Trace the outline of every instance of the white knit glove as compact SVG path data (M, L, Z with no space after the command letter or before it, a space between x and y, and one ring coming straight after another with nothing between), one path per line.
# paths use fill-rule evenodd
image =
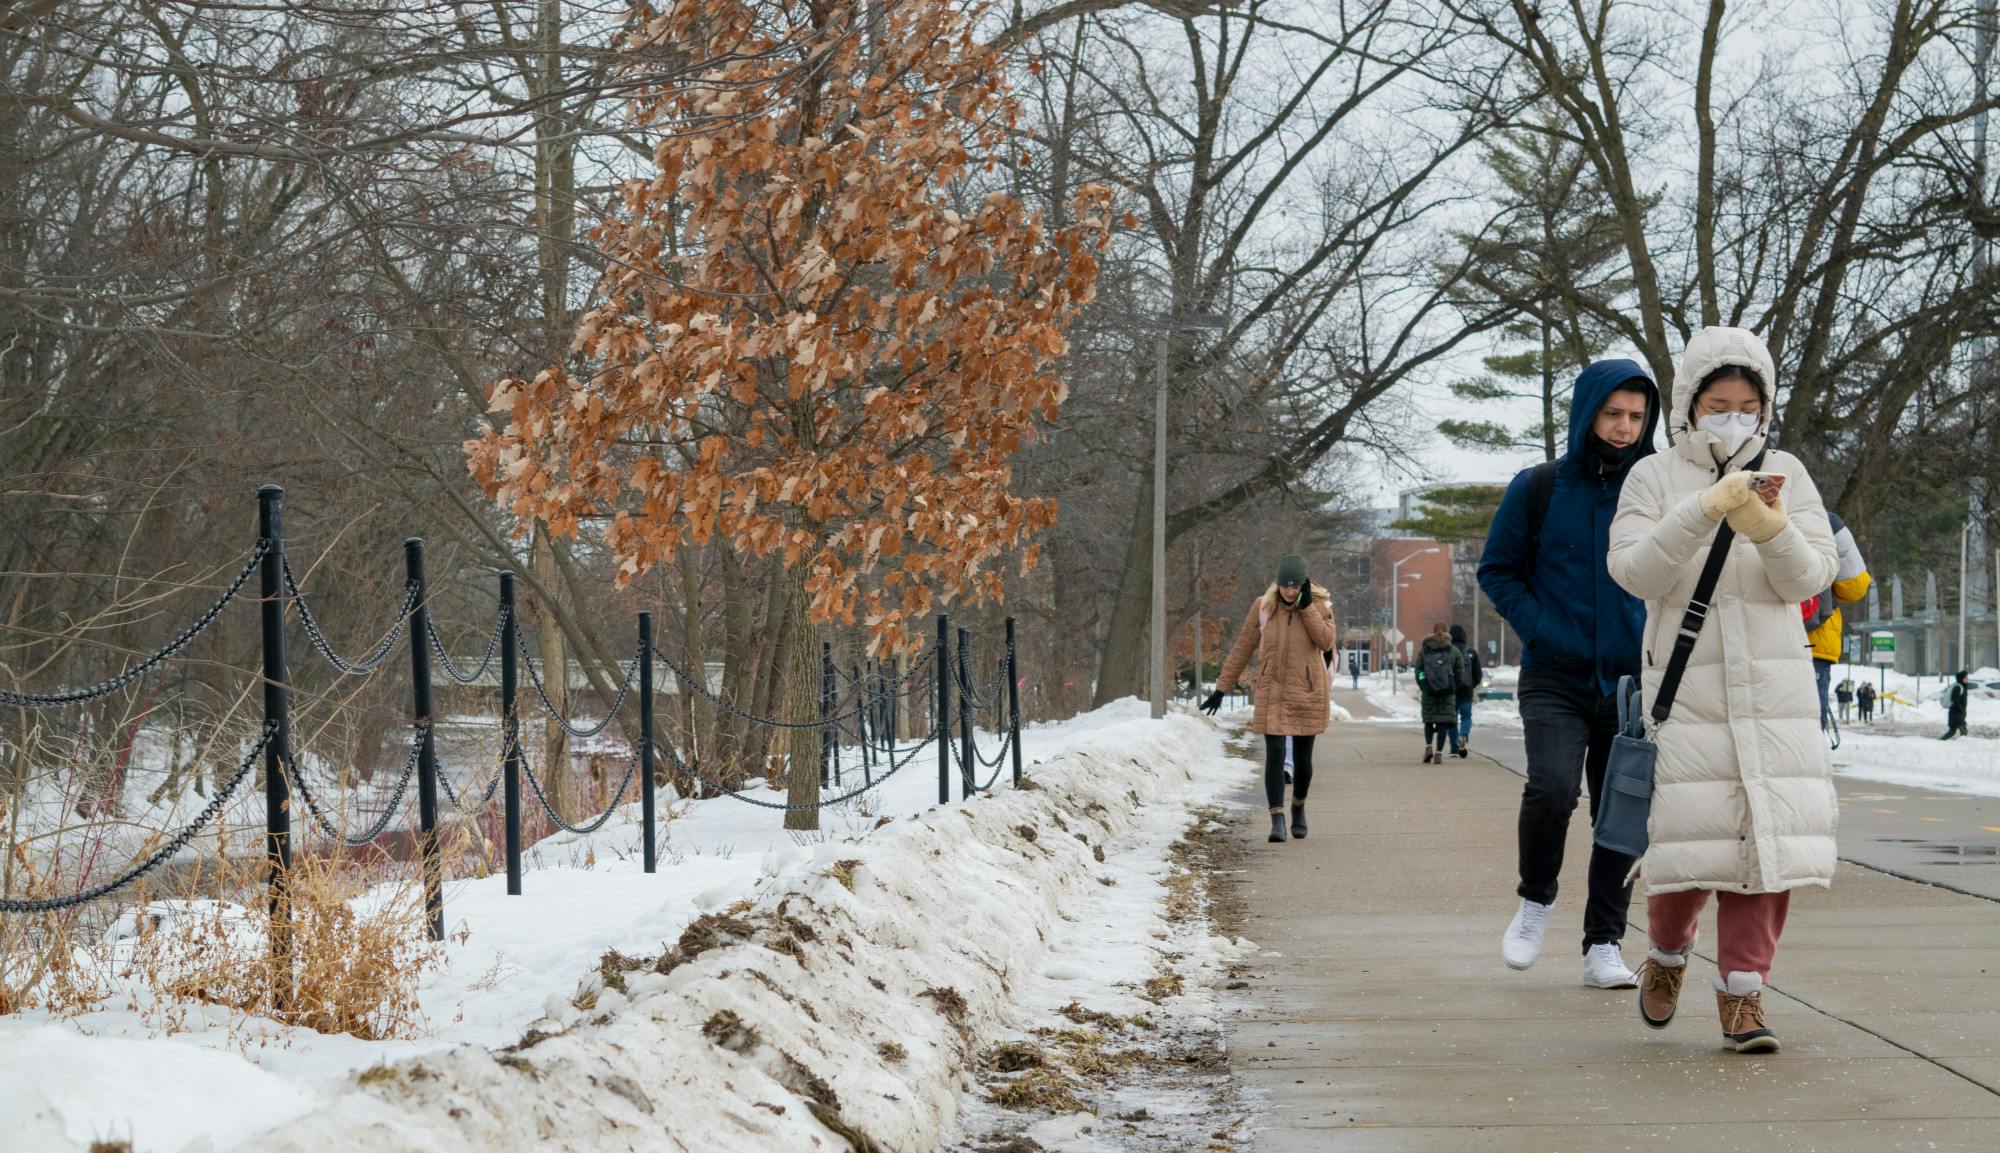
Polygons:
M1737 506L1727 513L1727 521L1738 535L1756 544L1762 544L1774 538L1787 525L1787 518L1782 507L1773 507L1754 495L1751 499Z
M1748 473L1737 471L1726 475L1700 494L1699 498L1702 510L1709 520L1719 522L1739 507L1747 503L1762 503L1750 486Z

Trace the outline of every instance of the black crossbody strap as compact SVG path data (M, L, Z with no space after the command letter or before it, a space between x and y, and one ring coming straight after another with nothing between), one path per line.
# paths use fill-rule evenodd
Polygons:
M1694 647L1709 611L1716 586L1732 545L1735 532L1725 519L1718 529L1695 589L1685 611L1651 711L1655 725L1663 724L1668 718ZM1761 450L1743 471L1757 471L1766 457Z

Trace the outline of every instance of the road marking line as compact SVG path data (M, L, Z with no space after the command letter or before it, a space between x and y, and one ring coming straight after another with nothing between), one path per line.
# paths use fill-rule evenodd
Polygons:
M1927 822L1940 823L1944 823L1944 818L1929 816L1920 817L1920 819Z
M1984 831L2000 833L2000 826L1983 826L1982 829Z
M1876 808L1871 811L1879 814L1890 815L1897 815L1897 810L1884 808Z

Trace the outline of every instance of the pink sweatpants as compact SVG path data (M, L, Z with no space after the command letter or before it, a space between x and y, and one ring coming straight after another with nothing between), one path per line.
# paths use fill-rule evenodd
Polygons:
M1753 972L1767 980L1788 912L1790 892L1746 893L1717 891L1718 968L1724 976L1736 972ZM1700 915L1710 896L1709 890L1695 889L1647 898L1649 934L1653 947L1665 952L1684 953L1693 942Z

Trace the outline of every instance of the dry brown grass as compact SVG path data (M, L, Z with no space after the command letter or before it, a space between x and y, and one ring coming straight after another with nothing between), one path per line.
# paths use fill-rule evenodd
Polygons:
M421 882L413 876L370 888L362 873L331 858L295 858L290 874L291 916L289 936L292 963L290 997L274 989L272 956L267 944L271 922L265 905L248 908L209 899L156 902L142 907L134 937L121 950L121 974L154 994L152 1000L133 1003L156 1029L167 1034L183 1031L204 1005L224 1006L243 1019L261 1017L318 1031L372 1040L421 1036L429 1029L417 998L421 980L442 963L442 951L430 942ZM261 877L262 861L243 867Z
M1077 1084L1058 1067L1043 1065L1026 1070L1020 1076L996 1084L992 1091L992 1099L1000 1107L1016 1111L1038 1110L1059 1113L1081 1112L1082 1106L1076 1096Z

